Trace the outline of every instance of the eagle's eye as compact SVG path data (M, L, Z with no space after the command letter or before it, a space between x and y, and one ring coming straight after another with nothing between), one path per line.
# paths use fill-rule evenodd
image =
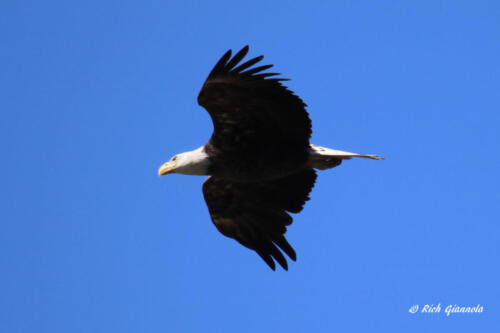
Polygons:
M174 156L172 159L172 161L173 161L177 160L178 156Z

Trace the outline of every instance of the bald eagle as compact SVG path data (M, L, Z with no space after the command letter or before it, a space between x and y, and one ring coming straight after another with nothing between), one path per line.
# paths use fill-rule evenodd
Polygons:
M382 159L375 155L365 155L330 149L310 144L311 121L305 108L306 103L280 83L286 79L276 77L279 73L263 72L274 65L253 66L262 60L263 56L256 57L240 64L250 48L245 46L231 58L232 53L229 49L220 59L209 74L198 95L198 103L207 110L213 122L214 130L208 143L197 149L174 156L157 170L160 176L172 173L191 175L210 175L203 184L202 190L212 220L218 230L226 236L234 239L246 247L253 250L275 271L275 260L287 271L288 265L283 252L295 262L296 252L285 238L286 227L293 222L289 213L299 213L308 199L317 177L315 169L323 170L337 166L345 159L356 157Z

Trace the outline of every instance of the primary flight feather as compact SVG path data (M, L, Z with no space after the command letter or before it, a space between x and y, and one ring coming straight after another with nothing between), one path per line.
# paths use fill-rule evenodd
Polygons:
M256 57L240 64L250 49L247 45L231 58L231 50L227 51L216 64L208 76L198 96L198 103L208 111L213 122L214 130L209 142L200 148L177 155L158 169L159 176L174 173L190 175L210 175L203 184L203 193L212 221L220 232L254 251L274 270L276 261L286 270L288 266L284 253L295 262L296 253L284 236L287 226L293 222L289 213L299 213L307 200L317 178L315 169L322 170L335 167L344 159L355 157L382 159L375 155L364 155L335 150L310 144L311 122L303 101L280 83L288 79L276 77L279 73L263 72L273 65L253 66L262 60L263 56Z

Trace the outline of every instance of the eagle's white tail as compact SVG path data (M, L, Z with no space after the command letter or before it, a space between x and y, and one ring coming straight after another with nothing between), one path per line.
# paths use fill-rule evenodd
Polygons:
M309 166L316 169L323 170L327 169L332 168L340 164L343 159L349 159L353 157L357 157L373 159L378 160L382 160L385 158L375 155L369 155L359 154L337 150L327 148L311 144L310 147Z

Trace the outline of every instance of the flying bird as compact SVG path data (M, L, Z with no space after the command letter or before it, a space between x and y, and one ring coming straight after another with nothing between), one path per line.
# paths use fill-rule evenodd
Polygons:
M160 176L172 173L191 175L209 175L201 187L212 220L217 229L226 236L234 239L246 247L253 250L275 271L276 262L287 271L288 265L284 253L295 262L297 254L285 237L286 228L293 222L289 213L299 213L309 197L317 176L315 170L324 170L338 166L345 159L360 157L380 160L380 156L359 154L332 149L310 144L311 122L304 102L280 82L289 80L277 77L281 73L264 72L274 65L253 66L262 60L263 56L256 57L241 63L250 48L245 46L231 58L232 51L228 50L220 59L209 74L198 95L198 103L208 111L214 126L213 134L207 144L195 150L175 155L157 170Z

